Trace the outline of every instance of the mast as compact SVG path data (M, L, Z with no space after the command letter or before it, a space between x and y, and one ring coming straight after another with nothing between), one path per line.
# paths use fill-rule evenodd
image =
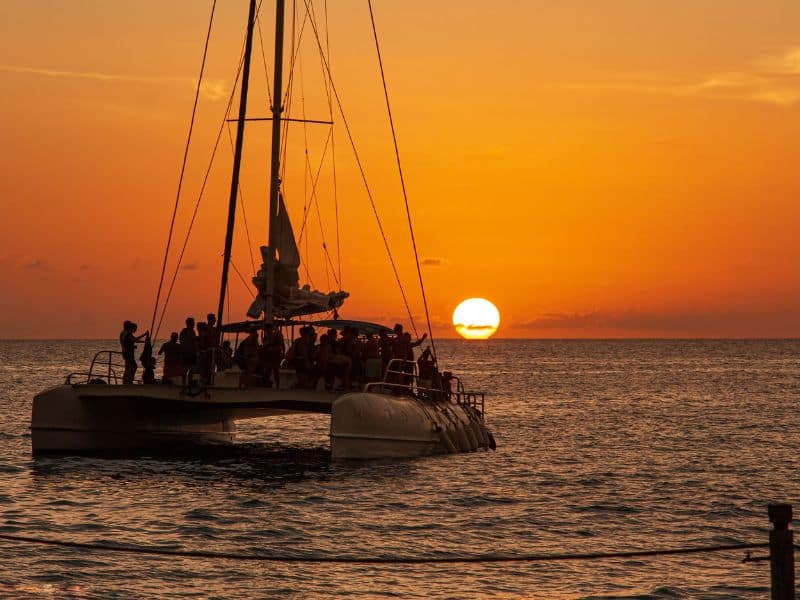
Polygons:
M228 275L231 256L235 219L235 213L237 200L244 134L252 46L256 7L256 0L250 0L245 47L239 110L232 177L224 252L217 318L217 346L221 341L224 305L228 280Z
M272 135L271 158L270 191L268 228L268 242L266 270L267 272L265 301L265 323L273 320L273 300L275 285L275 254L278 243L278 233L276 223L279 208L280 176L281 115L283 110L282 71L283 60L285 0L276 0L276 9L274 72L274 84L272 114Z

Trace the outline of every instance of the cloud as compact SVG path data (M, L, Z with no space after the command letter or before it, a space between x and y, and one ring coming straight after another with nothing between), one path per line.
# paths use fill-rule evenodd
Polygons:
M35 259L35 260L25 263L22 266L23 269L29 270L50 271L52 270L49 264L45 261L41 259Z
M421 259L420 264L422 266L442 266L448 264L447 259L439 257L428 257Z
M197 85L197 79L189 77L163 77L117 74L88 71L61 70L45 68L7 65L0 65L0 71L53 78L81 79L108 82L159 84L174 84L191 86L194 90ZM228 97L227 85L225 81L220 79L212 80L207 79L202 82L200 90L202 96L212 101L217 101Z
M229 92L225 80L218 80L204 80L201 85L200 92L202 96L212 101L216 101L228 98ZM194 80L192 85L196 86L196 80Z
M191 271L196 270L197 270L199 266L197 262L190 262L192 263L188 263L181 266L181 270Z
M493 331L497 328L491 325L470 324L456 323L454 326L458 329L463 329L471 331Z
M602 90L614 92L740 100L783 106L791 106L800 102L800 47L791 47L781 54L756 58L738 69L710 74L698 81L690 81L644 73L620 77L613 81L593 82L568 82L547 85L543 87L574 90Z
M630 310L617 312L595 311L583 313L546 313L531 321L514 324L516 328L533 329L597 329L640 330L644 329L670 331L684 330L717 325L722 321L729 321L728 315L696 313L691 312L683 313L672 313L658 314Z
M546 313L526 322L515 322L512 328L543 331L553 330L576 331L603 331L636 334L643 332L650 332L668 335L679 334L706 335L710 332L730 332L725 335L755 334L781 337L797 331L800 326L800 311L794 310L775 309L774 311L760 312L734 311L692 311L659 313L635 310L617 311L607 311L599 310L587 312L559 313Z

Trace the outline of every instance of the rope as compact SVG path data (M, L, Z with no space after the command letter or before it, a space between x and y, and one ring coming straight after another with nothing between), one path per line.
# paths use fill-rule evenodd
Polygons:
M235 265L235 264L231 258L229 265L230 264L234 271L238 276L240 280L244 286L250 294L253 299L255 299L255 293L251 290L252 286L247 282L241 273ZM230 288L225 288L228 290Z
M374 215L392 268L395 279L400 291L404 305L408 314L410 323L416 335L417 331L416 325L389 245L388 240L379 215L372 192L368 184L364 168L357 150L350 126L345 114L339 94L333 82L329 64L325 56L315 21L311 19L311 24L324 65L331 82L331 86L353 153ZM308 10L309 0L304 0Z
M434 360L436 360L436 350L433 336L427 299L422 274L411 216L407 191L401 163L395 127L388 93L388 89L382 59L372 4L372 0L367 0L381 77L385 100L392 136L397 165L405 206L416 266L425 313L432 351Z
M243 67L244 57L244 42L243 42L240 59L225 112L219 128L211 155L198 196L177 263L172 278L170 285L159 319L155 334L152 338L155 340L162 325L184 255L198 212L201 201L204 195L223 131L226 125L226 120L230 112L237 84ZM256 9L256 16L260 15L260 10L263 0L260 0Z
M342 271L339 210L337 178L336 165L334 126L331 124L331 153L333 196L334 201L336 232L336 246L337 254L338 276L337 280L341 291L343 287L342 280ZM329 71L324 81L327 82L325 86L328 103L329 113L329 120L333 123L333 106L330 88L332 84L332 79ZM325 31L326 37L326 52L329 63L330 61L330 42L328 12L328 1L324 0Z
M151 321L150 331L152 332L154 327L164 281L170 248L173 235L175 222L186 168L197 108L206 61L216 4L216 0L213 0L207 33L205 40L204 48L190 122L182 163L173 211L170 224L165 252L155 301Z
M163 548L89 543L7 534L0 534L0 540L89 550L161 556L267 562L302 563L372 564L379 565L408 564L499 563L523 563L634 558L725 552L769 547L769 543L738 544L668 549L616 552L503 555L492 554L467 556L422 557L305 556L248 554L193 550L175 550Z
M233 86L217 136L198 196L193 211L184 240L173 274L170 284L159 319L154 338L156 338L161 327L174 287L178 274L190 237L207 184L226 122L234 97L235 90L241 71L243 63L243 57L242 55L236 75Z
M261 22L259 17L257 14L256 21L260 47L262 59L262 63L263 63L266 81L266 85L268 94L269 105L273 104L272 103L272 93L270 87L270 80L269 76L268 67L264 46L262 30L261 26Z
M245 208L243 191L240 184L238 187L238 199L242 214L245 229L250 260L253 274L257 273L253 252L253 246L250 234L247 216ZM232 154L235 154L235 146L231 130L231 126L230 122L227 122L227 129L228 137L231 148Z

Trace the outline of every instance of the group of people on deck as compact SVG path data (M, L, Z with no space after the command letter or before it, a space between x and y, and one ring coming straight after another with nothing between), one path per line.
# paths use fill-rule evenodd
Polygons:
M223 367L227 356L230 361L228 368L232 365L232 355L229 342L223 342L222 346L217 346L216 316L208 313L206 322L196 324L193 317L186 318L186 326L180 333L172 332L169 341L165 342L158 351L158 355L164 355L163 382L169 383L180 377L184 385L191 381L193 375L198 372L204 382L210 382L214 366ZM156 383L155 372L156 360L154 355L149 331L136 337L137 325L130 321L125 321L120 336L120 343L125 366L123 377L123 384L133 383L138 368L135 356L135 345L144 341L139 360L143 368L142 383Z
M370 333L360 336L357 328L345 326L340 333L335 329L330 329L318 337L313 327L308 325L301 328L299 337L295 339L286 356L287 364L296 370L298 387L316 388L319 380L323 378L326 390L332 390L336 379L341 382L341 389L350 390L353 384L380 380L385 376L392 358L405 361L398 368L407 373L413 372L414 348L418 346L427 338L427 333L415 341L408 332L403 331L402 325L396 324L394 328L394 337L390 337L387 330L381 329L377 337Z
M238 344L235 351L227 340L221 342L214 314L208 314L205 322L196 323L192 317L186 318L186 326L179 332L172 332L169 340L161 345L157 355L164 355L163 382L190 385L197 374L203 383L211 383L214 371L225 371L236 365L240 370L240 387L279 387L281 367L294 369L297 377L297 388L316 389L322 379L326 390L333 390L338 379L337 389L350 390L354 384L383 380L398 384L407 384L411 380L415 362L414 348L424 343L427 333L415 340L399 323L395 325L391 337L389 329L381 329L377 336L371 333L361 334L357 328L345 325L340 332L333 328L318 336L312 325L300 327L299 335L287 350L280 328L267 323L261 331L253 329ZM156 361L153 353L149 331L137 336L135 323L125 320L120 338L125 367L122 383L133 383L137 368L134 349L137 343L145 342L139 359L143 369L142 383L156 383L155 372ZM436 369L430 350L426 348L417 362L419 379L433 380Z

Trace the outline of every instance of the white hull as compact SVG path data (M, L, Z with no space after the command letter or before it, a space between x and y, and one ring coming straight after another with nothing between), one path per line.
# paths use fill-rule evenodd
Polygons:
M372 393L349 393L338 398L333 405L331 424L331 448L333 459L364 459L394 457L401 458L460 452L468 452L492 447L491 435L474 409L441 401L434 402L419 400L409 396L391 395Z
M302 412L329 413L336 395L308 390L276 390L268 389L209 388L196 395L182 394L180 386L164 385L125 385L65 384L42 392L34 398L31 424L32 450L36 453L169 449L184 445L232 443L235 436L235 423L237 419L273 416Z
M409 396L372 393L337 394L308 390L241 389L226 387L207 388L194 395L183 393L178 385L125 385L65 384L42 392L34 398L31 426L33 453L77 453L169 450L185 446L233 443L235 435L235 421L239 419L276 416L304 412L331 414L330 436L332 456L337 459L361 459L423 456L442 453L465 452L491 447L488 432L475 409L442 401L422 401Z

